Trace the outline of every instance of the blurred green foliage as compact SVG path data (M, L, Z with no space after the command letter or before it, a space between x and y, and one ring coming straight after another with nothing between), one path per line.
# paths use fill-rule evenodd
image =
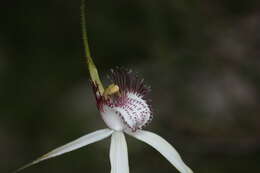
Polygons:
M259 1L225 0L216 1L174 0L157 1L139 0L113 1L89 0L87 10L89 37L93 56L103 79L110 68L117 66L124 66L136 70L153 88L151 95L155 112L155 117L151 125L147 128L160 134L175 146L189 166L198 173L260 172L259 104L260 44L260 24ZM0 8L0 98L0 172L9 172L54 148L94 130L105 127L95 106L94 99L89 86L87 68L85 63L80 25L80 1L47 0L43 1L18 1L4 1ZM76 151L45 162L23 171L28 173L33 172L110 172L108 152L109 139ZM144 144L127 137L129 146L130 168L133 173L150 172L177 172L163 157Z

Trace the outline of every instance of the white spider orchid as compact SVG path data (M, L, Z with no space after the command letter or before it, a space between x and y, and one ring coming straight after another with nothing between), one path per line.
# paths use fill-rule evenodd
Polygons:
M177 170L183 173L192 173L192 171L183 161L178 153L166 140L154 133L147 131L141 129L150 122L152 118L152 113L151 108L146 96L150 90L135 74L128 70L121 68L116 68L115 70L111 70L110 78L112 82L105 90L99 78L97 70L91 57L87 40L87 34L85 26L84 7L84 2L81 9L82 11L82 17L83 35L88 67L90 72L91 82L96 100L97 106L104 121L108 127L108 128L96 131L79 138L67 144L57 148L15 171L16 172L47 159L52 158L77 149L111 136L110 155L111 173L129 173L129 169L127 145L124 134L125 133L133 137L150 145L162 154L171 164L175 166Z

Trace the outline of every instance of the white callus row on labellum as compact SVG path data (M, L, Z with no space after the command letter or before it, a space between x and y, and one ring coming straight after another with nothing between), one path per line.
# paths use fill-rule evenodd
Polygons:
M135 138L148 144L161 153L171 164L175 166L178 171L184 173L191 173L192 171L183 161L178 153L166 140L154 133L148 131L142 130L152 119L152 111L149 100L147 98L150 88L145 85L143 80L139 79L132 71L121 68L117 68L111 71L110 78L112 84L104 89L102 82L100 80L97 69L91 57L88 44L85 23L85 11L84 3L82 3L82 18L83 36L88 68L90 75L91 83L96 101L97 107L104 121L108 128L95 131L58 148L40 157L34 161L26 165L15 171L18 172L23 169L50 158L55 157L101 140L111 136L110 155L111 173L129 173L128 153L126 140L124 134L125 133Z

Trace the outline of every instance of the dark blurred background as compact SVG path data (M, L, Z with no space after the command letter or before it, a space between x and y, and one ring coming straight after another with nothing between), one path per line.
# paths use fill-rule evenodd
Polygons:
M147 129L156 132L172 143L182 156L185 162L196 172L203 173L260 172L260 110L259 106L260 42L260 3L256 0L221 0L217 1L175 0L154 1L146 0L112 0L108 1L98 0L89 0L87 20L92 53L104 81L109 69L118 66L128 67L138 72L153 89L151 96L155 113L153 122ZM80 24L80 1L64 0L27 1L16 0L2 2L0 8L0 135L0 173L9 172L34 159L50 150L95 130L106 128L96 108L94 98L88 82L88 74L83 53L83 48ZM23 171L24 173L85 172L110 172L109 157L109 138L81 149L44 162ZM130 168L132 173L154 172L178 172L160 154L147 145L127 136L129 150Z

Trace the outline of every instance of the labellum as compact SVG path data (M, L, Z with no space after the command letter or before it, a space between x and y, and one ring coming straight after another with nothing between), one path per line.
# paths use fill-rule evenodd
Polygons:
M147 98L150 88L144 84L144 80L141 79L135 74L130 70L122 68L116 68L115 70L111 70L109 77L112 83L105 90L103 94L99 93L98 87L95 83L91 83L95 94L97 106L107 126L114 130L120 131L123 130L128 130L135 131L142 128L149 123L152 119L152 114L151 107Z

